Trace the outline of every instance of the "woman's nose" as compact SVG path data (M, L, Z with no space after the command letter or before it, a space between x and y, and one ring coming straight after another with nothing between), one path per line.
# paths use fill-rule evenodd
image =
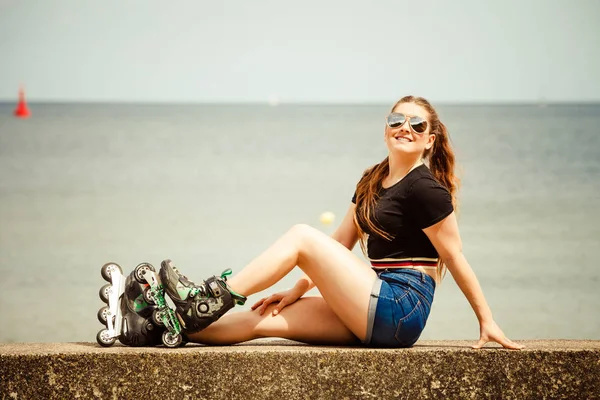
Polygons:
M410 122L406 121L401 125L400 130L402 132L410 133L410 130L409 123Z

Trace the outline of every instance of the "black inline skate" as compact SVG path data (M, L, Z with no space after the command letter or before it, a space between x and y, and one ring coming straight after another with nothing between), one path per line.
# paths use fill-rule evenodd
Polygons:
M123 344L129 346L154 346L162 343L168 347L176 347L182 344L181 328L173 312L165 302L164 291L156 276L154 267L150 264L146 263L139 264L127 277L123 276L121 267L114 263L108 263L103 266L101 271L103 278L111 283L100 288L100 298L108 305L98 310L98 318L101 323L106 324L106 328L97 333L97 342L104 347L113 345L117 339Z
M200 284L196 284L180 273L171 260L163 260L159 274L167 294L175 304L177 316L186 334L191 334L202 330L218 319L236 304L243 305L247 297L234 292L226 283L227 276L231 274L231 269L224 270L220 277L214 276L207 279Z

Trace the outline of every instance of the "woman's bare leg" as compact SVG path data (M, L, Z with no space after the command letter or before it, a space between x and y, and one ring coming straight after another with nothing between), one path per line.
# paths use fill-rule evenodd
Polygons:
M271 286L290 272L295 266L299 266L314 282L330 308L347 327L361 340L366 339L368 309L372 287L377 277L374 271L343 245L318 230L307 225L300 224L293 227L264 252L237 274L227 281L234 291L246 296L259 292Z
M359 340L343 323L331 309L322 297L305 297L284 308L280 314L274 316L270 313L277 303L270 304L262 316L257 310L231 313L225 315L205 329L189 336L190 341L212 345L227 345L264 337L279 337L314 344L347 345L360 344Z

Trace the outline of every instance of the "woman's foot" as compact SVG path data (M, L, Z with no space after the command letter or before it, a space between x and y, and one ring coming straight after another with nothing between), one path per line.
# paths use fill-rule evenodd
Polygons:
M221 277L213 276L198 285L179 272L171 260L166 259L161 263L160 278L167 294L172 300L176 307L176 314L186 334L191 334L202 330L218 319L236 304L243 305L247 298L232 291L226 283L226 276L231 274L231 270L224 271Z

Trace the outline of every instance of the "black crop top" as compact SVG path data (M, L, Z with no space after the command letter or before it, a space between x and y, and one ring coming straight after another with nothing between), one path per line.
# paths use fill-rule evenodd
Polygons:
M385 259L389 262L415 258L426 258L431 262L438 257L438 253L422 230L442 220L453 212L452 198L448 190L435 179L427 166L423 164L413 169L400 181L388 188L380 187L379 196L374 211L375 225L394 237L391 241L371 232L363 221L359 221L361 228L368 234L367 251L369 259L373 261ZM351 201L356 204L356 191Z

